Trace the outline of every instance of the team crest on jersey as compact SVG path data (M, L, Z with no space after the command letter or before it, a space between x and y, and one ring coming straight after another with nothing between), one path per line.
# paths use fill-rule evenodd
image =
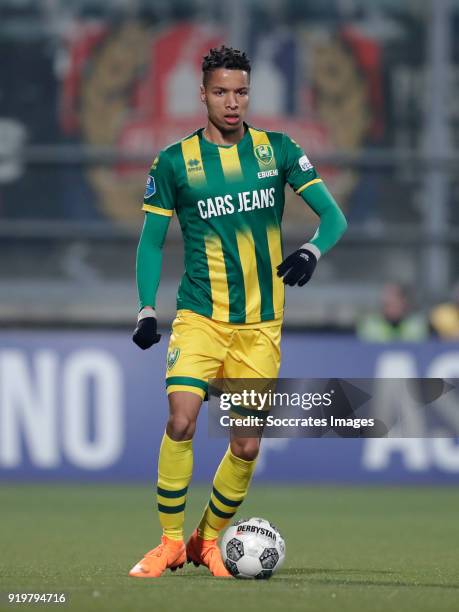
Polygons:
M148 176L145 192L144 197L144 199L148 199L153 196L156 192L156 187L154 178L152 176Z
M169 370L173 368L173 367L176 363L179 357L180 353L180 348L176 347L168 351L167 358L167 370Z
M264 145L258 145L254 150L255 155L259 162L265 165L269 165L274 157L272 146L268 144Z

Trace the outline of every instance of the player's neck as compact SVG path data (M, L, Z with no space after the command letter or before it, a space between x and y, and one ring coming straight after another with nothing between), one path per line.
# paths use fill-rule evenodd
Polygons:
M245 131L245 126L243 123L238 131L230 132L223 132L216 127L211 121L208 121L207 125L203 131L202 136L207 140L217 145L232 145L236 144L244 137Z

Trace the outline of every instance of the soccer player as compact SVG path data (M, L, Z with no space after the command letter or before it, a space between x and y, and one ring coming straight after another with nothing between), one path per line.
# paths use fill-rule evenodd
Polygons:
M133 341L144 350L159 342L155 305L160 276L162 248L170 220L175 210L180 223L185 247L185 271L178 290L177 310L168 347L166 381L169 404L169 417L160 448L158 464L157 503L163 534L159 545L148 553L129 571L133 577L158 577L168 568L174 571L187 561L206 566L214 576L229 576L217 545L218 536L244 500L253 474L260 445L260 438L231 435L229 446L215 474L212 491L197 528L185 545L183 538L184 513L193 464L192 440L199 411L211 378L246 378L273 379L277 377L280 363L280 343L284 301L284 284L304 286L312 276L318 260L338 241L347 226L344 216L300 146L283 133L266 131L249 125L244 121L249 105L250 63L244 52L222 46L203 58L201 98L207 109L207 125L161 151L151 166L142 207L146 214L137 254L137 280L140 308ZM281 234L285 183L289 184L320 218L319 227L312 238L283 260Z

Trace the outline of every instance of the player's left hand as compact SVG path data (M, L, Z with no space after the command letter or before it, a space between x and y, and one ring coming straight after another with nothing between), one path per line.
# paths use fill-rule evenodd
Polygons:
M282 263L277 266L277 273L278 277L283 277L284 284L291 286L304 286L310 279L314 271L317 264L317 258L312 252L304 248L300 248L288 256L286 258Z

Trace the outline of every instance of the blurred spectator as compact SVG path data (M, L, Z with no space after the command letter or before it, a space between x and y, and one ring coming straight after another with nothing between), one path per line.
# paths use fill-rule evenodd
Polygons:
M444 340L459 340L459 281L453 291L451 302L443 303L438 305L433 308L430 314L430 318L431 328L435 335Z
M357 324L357 334L360 339L366 341L379 342L402 341L423 341L429 336L429 328L427 319L421 314L414 311L408 289L399 284L392 283L385 285L382 292L381 307L381 312L370 314Z

